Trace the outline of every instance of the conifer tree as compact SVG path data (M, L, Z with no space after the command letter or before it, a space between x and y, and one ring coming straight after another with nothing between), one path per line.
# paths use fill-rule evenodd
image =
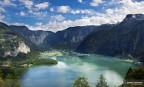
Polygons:
M107 84L105 77L102 75L104 74L100 75L99 81L97 82L96 87L109 87Z
M73 87L90 87L89 82L88 84L87 78L84 77L80 77L76 80L75 81Z

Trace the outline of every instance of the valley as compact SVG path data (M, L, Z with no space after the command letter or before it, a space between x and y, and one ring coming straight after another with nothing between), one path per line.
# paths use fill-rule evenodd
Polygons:
M5 80L13 80L16 78L16 83L20 84L16 87L22 86L20 87L41 87L39 86L46 87L72 87L74 82L78 77L83 76L87 78L88 82L91 86L95 86L98 79L101 74L106 78L107 83L110 87L119 86L123 84L123 80L140 79L144 79L143 69L144 64L143 60L144 54L144 29L143 31L144 23L144 14L128 14L122 22L115 24L105 24L97 26L90 25L88 26L82 26L70 27L64 30L55 32L49 31L44 31L40 30L36 31L30 30L25 26L8 25L4 23L0 22L0 68L2 75L0 80L1 84L6 83ZM138 72L139 74L136 79L135 77ZM12 75L17 75L13 78ZM54 81L58 84L53 84ZM41 84L38 83L40 80ZM13 83L9 85L16 84ZM113 81L110 80L113 79Z

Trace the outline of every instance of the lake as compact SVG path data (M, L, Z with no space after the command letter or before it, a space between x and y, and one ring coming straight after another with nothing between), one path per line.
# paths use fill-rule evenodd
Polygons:
M29 67L29 69L27 71L23 76L23 77L20 81L22 87L72 87L73 85L74 80L76 80L79 76L83 76L87 78L88 78L88 83L89 81L90 85L95 87L96 83L99 78L99 77L102 73L105 77L106 79L106 81L110 87L118 86L122 84L123 83L123 79L129 67L134 67L134 65L132 63L123 61L119 59L115 58L106 57L102 56L97 56L79 57L66 57L68 56L60 57L53 57L41 56L44 58L52 58L58 61L58 64L53 66L37 66Z

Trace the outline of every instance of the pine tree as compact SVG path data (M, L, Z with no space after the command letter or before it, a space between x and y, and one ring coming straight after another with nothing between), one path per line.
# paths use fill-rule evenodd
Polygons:
M76 80L75 81L73 87L90 87L89 82L88 84L87 78L84 77L80 77Z
M132 72L132 68L130 67L127 72L126 75L125 79L132 79L132 75L131 77Z
M0 72L0 78L2 78L3 74L1 69Z
M1 69L0 71L0 87L3 87L3 83L4 83L2 78L3 74Z
M18 77L14 74L8 74L6 77L5 82L4 86L5 85L4 87L20 87L20 85L18 81Z
M98 82L97 81L96 87L110 87L106 84L108 83L104 80L106 80L104 76L102 75L101 74Z

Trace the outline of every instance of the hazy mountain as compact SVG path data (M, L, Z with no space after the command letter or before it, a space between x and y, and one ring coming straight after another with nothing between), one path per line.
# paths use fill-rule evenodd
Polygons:
M97 32L93 33L89 35L88 36L79 46L76 51L78 52L85 53L97 54L113 56L120 56L120 55L132 57L143 57L144 55L144 15L142 14L128 14L123 21L115 26L114 26L107 30L101 30Z
M51 47L61 49L75 49L85 38L85 36L86 38L88 34L89 35L93 30L97 28L96 26L79 26L75 27L71 27L66 29L62 31L59 31L47 38L47 42Z
M33 42L36 46L44 48L45 46L46 48L47 43L45 41L46 38L48 38L48 36L49 36L54 33L49 31L44 31L40 30L36 31L29 30L26 26L16 26L12 25L8 27L13 31L14 31L19 34L23 36L23 38L24 36L26 40L29 41Z
M35 31L29 30L27 27L23 26L16 26L13 25L9 26L10 29L15 32L23 36L27 42L31 42L37 46L38 47L42 49L45 49L46 50L50 48L61 49L74 49L83 41L85 37L89 34L95 29L98 27L96 26L83 26L71 27L66 29L62 31L57 31L59 32L54 33L50 31L41 31L43 30Z

